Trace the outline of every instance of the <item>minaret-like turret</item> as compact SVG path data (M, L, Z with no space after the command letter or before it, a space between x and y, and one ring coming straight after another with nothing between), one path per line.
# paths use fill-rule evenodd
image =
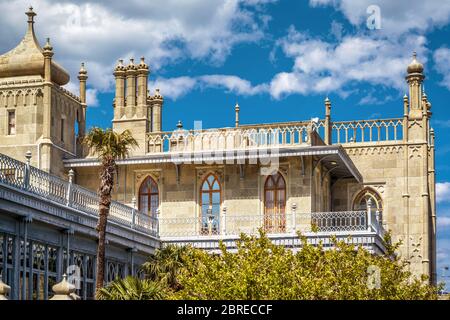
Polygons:
M134 63L134 59L132 57L126 70L126 95L125 110L125 114L127 119L131 119L135 115L136 107L136 81L137 67Z
M88 77L87 71L84 63L81 63L81 66L79 72L78 77L80 84L80 97L82 108L82 114L78 116L81 117L78 119L79 125L79 131L78 133L79 137L83 137L85 135L86 123L86 110L87 106L86 97L86 84Z
M156 88L155 94L151 97L152 111L153 111L152 118L152 131L154 132L158 132L162 131L162 110L164 99L162 95L160 94L160 90Z
M324 143L328 145L332 144L332 133L331 114L331 102L329 98L327 97L326 96L325 103L325 139Z
M239 117L240 107L238 103L236 103L235 108L235 126L236 128L239 127Z
M148 84L149 66L145 62L144 57L141 57L141 61L137 67L137 108L136 115L139 119L147 116L147 100Z
M114 70L115 83L116 83L115 91L114 108L114 119L118 120L124 116L125 100L125 74L126 68L123 63L123 60L118 60L118 64L116 66Z
M422 119L422 84L425 77L423 73L424 68L422 64L417 60L417 56L414 51L412 62L408 65L407 69L407 73L406 80L408 84L409 88L409 116L410 120Z

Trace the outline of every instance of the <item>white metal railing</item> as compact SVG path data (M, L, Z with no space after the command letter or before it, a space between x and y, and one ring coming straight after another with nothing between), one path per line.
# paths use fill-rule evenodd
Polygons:
M385 233L380 222L381 218L379 214L372 209L368 211L350 211L328 212L298 213L291 213L272 215L232 215L224 213L219 216L203 217L159 218L159 233L161 237L181 237L204 236L250 234L257 234L260 227L269 234L284 234L300 232L339 233L349 233L363 231L371 231L381 235ZM366 212L370 212L369 216Z
M201 130L185 130L181 128L170 132L156 132L148 133L146 137L147 152L151 153L168 152L196 152L212 150L236 150L271 147L275 146L279 147L301 145L307 141L309 130L321 131L319 130L324 127L324 120L316 122L298 122L260 125L256 126L241 126L237 128L228 128Z
M73 208L93 216L98 216L99 212L99 198L97 193L73 183L73 172L69 174L69 181L60 178L38 169L30 165L31 154L27 155L27 162L25 163L14 159L0 153L0 183L22 190L23 190L68 207ZM140 212L134 208L112 200L110 208L109 219L117 223L149 234L154 236L158 236L158 226L157 217L154 218L146 214Z

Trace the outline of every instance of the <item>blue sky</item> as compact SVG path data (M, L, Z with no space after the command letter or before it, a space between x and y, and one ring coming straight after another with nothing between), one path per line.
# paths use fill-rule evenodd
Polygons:
M301 120L324 116L323 100L328 95L333 104L332 119L337 120L402 117L402 97L407 91L404 75L413 51L417 51L419 60L424 63L426 76L425 88L432 105L432 124L436 133L436 176L438 184L438 274L442 275L443 265L450 265L450 167L448 163L450 152L450 113L448 109L450 98L450 1L326 0L207 0L104 1L36 0L31 2L37 12L36 31L41 44L46 37L51 37L56 59L71 72L70 90L77 92L76 76L81 61L85 61L89 73L88 88L88 125L110 126L112 117L113 80L112 71L118 59L144 56L151 69L149 85L151 90L160 87L165 99L163 118L163 130L174 130L178 119L188 128L192 128L195 120L203 120L203 127L233 126L235 102L239 102L241 123L251 123ZM15 46L25 31L25 11L30 1L0 1L0 11L5 13L0 24L0 51L4 52ZM373 30L367 27L367 8L374 4L380 8L381 28Z

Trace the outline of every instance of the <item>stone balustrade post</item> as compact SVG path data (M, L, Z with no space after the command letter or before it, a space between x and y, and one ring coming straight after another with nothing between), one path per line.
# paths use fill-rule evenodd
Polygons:
M160 227L160 211L159 207L156 211L156 218L155 216L156 222L156 235L160 236L159 235Z
M67 280L67 276L65 273L63 276L63 280L52 287L53 292L55 293L53 297L48 300L79 300L79 298L75 293L76 289L74 285L69 283Z
M226 219L227 207L225 206L223 206L222 211L222 224L221 233L222 235L226 235Z
M30 174L31 162L32 154L30 150L28 150L25 155L26 161L24 176L24 187L25 189L29 189L30 185Z
M131 228L135 228L136 218L136 203L137 201L135 196L133 196L132 201L132 215Z
M8 300L8 298L6 297L9 293L11 289L7 284L3 283L1 279L0 280L0 300Z
M376 224L378 230L381 226L382 228L382 220L381 215L379 210L376 210L375 216L376 220L377 223Z
M372 201L370 197L367 201L367 225L368 223L367 230L370 231L371 231L372 219L371 215L372 205Z
M291 208L292 213L291 222L292 226L291 227L292 233L295 234L296 232L296 211L297 205L296 203L292 203Z
M70 206L72 197L73 181L74 176L75 174L73 169L70 169L68 173L68 186L66 198L66 205L69 206Z

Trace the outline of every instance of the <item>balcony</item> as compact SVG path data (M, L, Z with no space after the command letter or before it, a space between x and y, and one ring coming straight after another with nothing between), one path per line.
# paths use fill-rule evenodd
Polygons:
M236 249L236 243L241 233L249 235L257 235L261 228L273 242L290 248L297 249L301 247L301 242L298 233L306 236L308 243L316 245L320 242L327 248L332 246L331 238L334 234L337 239L365 247L371 252L378 253L385 251L383 240L385 232L381 222L381 214L368 207L368 211L317 212L309 213L289 213L282 215L243 215L229 214L224 211L220 217L213 216L198 218L159 218L159 231L160 239L165 243L180 245L189 245L215 252L219 252L219 240L223 242L230 251Z

